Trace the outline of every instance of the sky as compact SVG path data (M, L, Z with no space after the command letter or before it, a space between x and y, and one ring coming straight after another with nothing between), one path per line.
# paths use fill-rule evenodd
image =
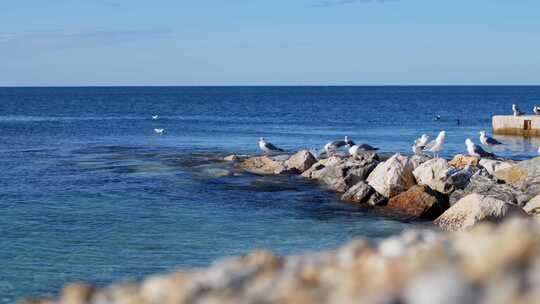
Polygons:
M0 0L0 86L187 85L540 85L540 0L208 0Z

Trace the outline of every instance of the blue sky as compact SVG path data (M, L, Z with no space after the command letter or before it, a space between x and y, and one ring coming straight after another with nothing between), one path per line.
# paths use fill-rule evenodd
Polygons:
M8 0L0 2L0 86L39 85L317 85L372 85L411 84L415 85L478 84L540 84L540 1L536 0L334 0L32 0Z

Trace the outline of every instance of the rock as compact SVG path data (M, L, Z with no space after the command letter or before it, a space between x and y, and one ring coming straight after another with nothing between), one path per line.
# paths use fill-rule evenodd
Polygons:
M468 156L462 154L458 154L454 156L454 158L448 163L452 166L459 169L462 169L466 166L478 166L480 159L476 157Z
M515 189L508 185L499 183L490 176L485 169L476 172L469 180L468 185L462 190L457 190L452 193L449 200L451 206L453 205L462 198L470 194L475 193L492 197L503 201L521 206L531 198L521 191Z
M417 185L404 192L391 198L388 202L388 208L396 209L403 213L413 217L419 218L430 219L432 220L436 218L449 208L448 198L426 186Z
M423 163L414 170L413 174L417 182L422 185L426 185L435 190L441 193L448 194L454 190L454 186L447 177L449 177L449 173L452 169L446 160L442 158L435 158Z
M421 154L423 155L415 155L411 156L411 161L413 162L414 166L415 169L422 164L432 159L432 157L425 154Z
M524 191L532 197L540 193L540 156L532 159L519 162L511 167L496 170L493 175L500 180L504 181L515 188Z
M240 157L235 154L231 154L233 155L229 155L223 158L225 159L223 160L233 162L241 160L240 159Z
M523 208L529 215L540 215L540 195L537 195L528 202L527 202Z
M245 160L239 164L239 168L247 172L254 174L264 175L271 174L281 174L287 172L286 168L283 161L277 161L267 156L259 156L257 157L252 157Z
M512 167L513 164L511 162L499 161L500 160L486 159L484 158L479 161L479 165L486 169L489 174L493 175L495 171L504 169L508 169Z
M414 169L414 164L406 157L399 154L395 154L385 162L379 164L367 178L368 184L385 197L389 198L405 191L417 183L416 182L412 173Z
M516 216L526 217L527 213L519 207L488 196L477 194L470 194L460 200L440 216L433 222L444 230L451 231L459 231L464 230L484 221L498 222L507 217Z
M61 302L64 304L83 304L89 302L95 290L90 286L84 283L75 283L67 286L63 289L62 294Z
M375 191L365 182L364 181L360 181L355 185L347 190L341 197L341 200L348 202L355 203L365 203Z
M387 204L388 200L389 199L385 197L381 194L375 191L374 192L369 198L366 202L367 205L372 206L383 206Z
M359 182L365 180L370 173L377 165L376 157L368 156L364 158L358 156L356 159L344 157L333 156L325 160L322 160L316 163L309 169L302 174L302 176L316 180L325 186L327 189L338 192L345 192L345 191ZM370 154L361 154L365 156Z
M296 171L300 173L302 173L307 170L318 161L317 160L308 150L303 150L298 152L292 156L285 162L285 166L289 169L295 170Z

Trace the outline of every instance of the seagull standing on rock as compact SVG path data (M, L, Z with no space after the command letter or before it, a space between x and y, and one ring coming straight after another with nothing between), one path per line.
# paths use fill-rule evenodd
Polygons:
M422 134L422 136L414 141L413 145L411 146L412 148L413 153L416 155L422 155L423 153L423 151L427 144L429 140L429 136L426 134Z
M485 131L480 131L480 142L484 145L488 146L501 145L502 143L493 138L489 136L487 136Z
M540 107L539 107L535 105L533 108L533 111L535 115L540 115Z
M265 138L261 137L259 140L258 144L260 149L265 153L271 153L280 152L284 152L284 150L280 148L279 148L272 144L266 141Z
M350 147L355 145L355 144L352 140L351 141L347 135L346 137L345 135L344 140L340 140L334 141L327 143L324 147L324 149L328 155L334 152L338 149L345 146L349 146Z
M367 144L362 144L360 145L353 145L349 150L349 154L355 157L356 157L359 151L375 151L379 149Z
M471 139L467 138L465 141L466 147L467 147L467 151L470 156L483 158L481 157L488 157L492 158L496 156L494 155L496 154L490 153L484 150L479 146L475 145L473 141Z
M425 147L424 151L434 152L434 157L436 158L438 157L438 153L443 150L443 148L446 136L446 131L442 130L444 131L439 132L439 133L436 139L431 142Z
M524 115L524 111L523 113L514 103L512 106L513 115L516 116L520 116Z

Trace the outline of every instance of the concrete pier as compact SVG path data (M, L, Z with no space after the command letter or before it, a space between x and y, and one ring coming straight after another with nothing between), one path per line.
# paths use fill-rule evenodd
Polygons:
M492 120L493 130L493 134L506 135L536 136L540 136L540 115L515 116L505 115L499 115L497 116L493 116Z

